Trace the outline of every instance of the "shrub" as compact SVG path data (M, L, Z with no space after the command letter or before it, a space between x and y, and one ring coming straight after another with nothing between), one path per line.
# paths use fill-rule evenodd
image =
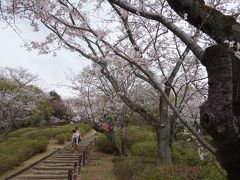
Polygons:
M173 180L197 179L201 179L199 177L200 171L198 166L194 166L192 167L188 164L192 165L197 163L196 162L190 163L192 158L186 157L188 155L184 155L181 160L175 165L165 166L161 165L160 167L156 166L156 158L147 158L134 156L134 157L125 158L124 160L121 158L117 158L114 162L114 172L119 180L128 180L132 179L137 180L166 180L164 179Z
M21 128L23 129L19 129L10 133L9 133L8 137L18 137L24 134L24 133L37 130L37 128Z
M217 161L210 162L208 159L206 162L205 160L205 163L199 166L199 171L200 169L199 173L198 178L202 180L226 180L227 178L226 179L226 174L225 170L223 170L218 164L218 167L215 166L217 166ZM213 165L213 162L216 163L216 165Z
M122 180L129 180L133 178L135 176L145 168L147 164L155 164L156 166L156 161L155 159L140 157L129 157L122 161L118 162L114 164L114 172L116 176L117 179Z
M37 131L33 131L27 132L22 135L23 138L30 139L37 139L42 138L49 139L53 137L54 137L53 134L54 133L50 131L52 130L46 129L40 129Z
M33 140L29 141L29 147L28 145L29 150L28 157L29 158L32 156L45 151L48 143L48 141L44 139L40 139L38 140Z
M226 176L223 176L216 168L213 164L207 163L206 165L202 166L203 165L192 167L181 165L174 165L158 166L160 167L149 165L143 170L135 175L133 179L140 180L166 180L164 179L171 180L184 180L188 179L207 180L226 180Z
M154 137L156 137L155 133L152 132L148 130L144 129L139 126L133 126L129 127L127 134L127 145L130 150L130 148L131 146L136 143L148 141L153 141L157 138Z
M190 133L178 132L176 134L176 140L181 140L185 141L190 138L191 138L191 134Z
M55 139L56 139L58 144L64 144L66 140L66 135L64 134L58 134L60 135L56 135Z
M83 136L88 132L91 130L91 126L88 124L80 124L79 127L82 137Z
M162 167L162 171L164 172L165 178L165 179L174 180L178 180L195 179L200 179L198 178L198 174L199 170L198 167L192 167L181 165L169 165L171 166L166 166Z
M174 164L179 164L183 165L196 166L200 164L201 162L200 158L199 157L198 152L195 150L194 149L192 144L187 142L182 143L178 142L174 142L172 146L172 159Z
M29 139L36 139L43 138L43 137L47 139L55 138L57 135L61 134L65 134L68 138L65 139L71 140L71 136L72 130L73 129L75 128L75 124L74 126L68 125L63 125L65 126L61 126L52 128L36 129L28 131L22 130L24 133L21 134L22 137ZM86 134L91 128L90 125L86 124L80 124L79 127L82 136Z
M110 146L106 136L102 135L101 135L97 137L95 144L96 145L98 150L105 153L112 153L112 150Z
M137 143L132 145L130 151L131 155L135 156L139 156L155 158L157 157L157 143L156 141L153 141L149 142L143 142Z
M144 169L143 170L143 171L138 173L138 174L133 177L134 180L165 180L165 178L162 172L162 171L159 170L159 168L155 168L154 166L149 166L149 165Z
M34 140L30 140L19 138L11 138L7 141L3 141L5 142L0 143L0 175L6 171L17 165L18 165L22 162L28 159L32 156L36 154L44 151L47 145L47 140L43 139Z
M179 180L193 179L197 179L198 169L196 168L187 167L183 166L177 166L173 165L165 166L156 166L148 165L145 169L137 174L133 179L138 180Z
M6 171L10 169L18 164L18 161L15 155L14 154L10 155L7 155L7 156L3 154L0 153L0 176Z

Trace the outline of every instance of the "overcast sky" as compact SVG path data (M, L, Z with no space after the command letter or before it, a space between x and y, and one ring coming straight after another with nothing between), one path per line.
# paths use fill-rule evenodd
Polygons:
M70 83L66 80L66 75L69 75L71 71L75 73L81 71L83 67L91 63L74 53L70 52L66 50L61 50L55 58L51 55L38 55L38 52L36 50L29 52L23 47L24 43L21 39L13 29L0 22L0 67L22 67L27 68L30 73L37 74L40 80L37 82L42 89L46 91L55 90L63 97L69 97L74 96L70 89L62 86L62 85ZM40 39L44 37L44 32L32 33L29 24L21 24L20 27L22 32L21 35L24 39Z

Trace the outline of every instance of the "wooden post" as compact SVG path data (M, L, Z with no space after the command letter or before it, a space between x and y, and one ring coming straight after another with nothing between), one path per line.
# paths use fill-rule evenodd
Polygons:
M87 165L86 164L86 151L83 151L83 166Z
M88 162L88 154L89 148L87 144L86 149L86 158L85 156L86 162Z
M72 174L72 170L69 170L68 173L68 180L74 180L71 178L73 178Z
M78 170L78 166L77 168L78 164L76 161L74 164L74 180L78 179L77 178Z
M79 158L78 166L79 170L78 171L80 175L82 161L82 155L80 155Z

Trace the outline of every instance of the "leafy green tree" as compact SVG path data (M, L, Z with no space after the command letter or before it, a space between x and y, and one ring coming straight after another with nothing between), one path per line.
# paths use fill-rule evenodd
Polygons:
M35 125L40 124L44 121L49 122L51 115L53 114L53 110L50 103L49 104L48 100L44 100L46 101L41 101L37 102L36 108L34 109L33 110L31 116L31 121L32 119L31 123Z
M70 121L74 116L74 114L70 106L62 100L61 96L55 91L54 90L49 92L50 100L49 100L51 108L52 108L52 115L58 118L63 120Z
M51 100L60 100L61 98L61 96L55 91L53 90L49 92L49 93Z

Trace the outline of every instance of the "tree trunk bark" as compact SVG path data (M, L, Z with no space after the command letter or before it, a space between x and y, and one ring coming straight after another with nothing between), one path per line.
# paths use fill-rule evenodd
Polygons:
M110 132L105 133L105 134L107 137L110 144L111 148L113 151L114 155L119 156L121 154L119 148L117 146L115 134L113 130L108 131Z
M176 125L177 121L176 123L177 119L177 116L176 115L172 115L168 118L170 118L170 149L172 147L172 143L173 143L176 136Z
M126 145L127 139L126 134L127 136L127 123L125 119L123 118L121 122L121 138L120 136L121 140L121 155L127 155L127 150Z
M168 116L168 104L164 98L160 97L160 120L157 126L157 130L158 148L158 163L171 164L172 162L171 158L170 141L170 120Z
M201 124L206 131L213 137L217 150L216 156L222 167L227 171L228 179L232 180L236 180L240 179L240 140L239 129L240 125L239 120L239 103L240 85L239 80L240 64L233 54L232 50L227 47L223 45L214 45L214 46L207 48L204 54L202 61L203 65L205 65L208 73L208 83L209 87L208 94L208 100L200 106L200 120Z

